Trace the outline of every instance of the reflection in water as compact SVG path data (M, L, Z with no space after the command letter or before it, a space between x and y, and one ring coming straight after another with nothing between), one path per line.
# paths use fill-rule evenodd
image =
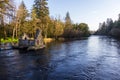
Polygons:
M92 36L87 39L83 40L70 41L64 42L53 42L49 44L47 44L47 47L43 50L30 52L14 50L2 51L0 53L0 80L120 80L120 55L120 49L119 51L120 46L120 42L112 38L110 38L103 36Z

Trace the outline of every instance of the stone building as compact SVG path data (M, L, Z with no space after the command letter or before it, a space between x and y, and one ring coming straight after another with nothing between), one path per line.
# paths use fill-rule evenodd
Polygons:
M43 46L44 44L43 38L41 33L43 33L38 29L37 28L36 33L33 40L30 39L27 34L24 33L22 37L19 39L19 48L20 46L25 47L38 46Z

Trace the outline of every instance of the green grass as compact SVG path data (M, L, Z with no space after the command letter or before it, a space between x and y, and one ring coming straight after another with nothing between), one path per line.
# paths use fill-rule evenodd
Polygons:
M10 38L4 39L2 37L1 42L2 43L10 43L8 42L13 43L11 42L16 43L18 42L18 39L14 39Z

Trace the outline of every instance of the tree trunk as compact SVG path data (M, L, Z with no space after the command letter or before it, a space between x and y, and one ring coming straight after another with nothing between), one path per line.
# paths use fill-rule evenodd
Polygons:
M4 15L1 16L2 20L1 18L1 24L3 28L3 30L4 40L6 37L6 32L4 24Z
M4 27L4 38L5 40L7 36L5 26Z
M45 28L46 32L45 30L46 34L45 32L45 38L47 38L47 33L48 35L47 31L48 27L48 23L46 23L46 30Z
M14 26L12 38L13 40L15 37L15 28Z

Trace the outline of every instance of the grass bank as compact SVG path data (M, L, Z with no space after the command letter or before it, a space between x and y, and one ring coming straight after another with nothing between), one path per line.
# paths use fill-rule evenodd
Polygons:
M74 40L78 40L87 38L88 37L75 38L61 38L63 37L57 39L53 38L44 38L44 40L45 44L49 43L53 41L63 41ZM4 38L0 39L0 42L3 43L18 43L18 39L13 39L11 38L3 39Z
M11 38L3 39L4 38L0 39L0 42L3 43L17 43L18 41L18 39L13 39Z
M49 43L56 40L53 38L44 38L45 45L47 43Z

